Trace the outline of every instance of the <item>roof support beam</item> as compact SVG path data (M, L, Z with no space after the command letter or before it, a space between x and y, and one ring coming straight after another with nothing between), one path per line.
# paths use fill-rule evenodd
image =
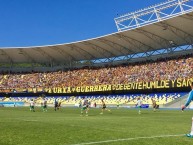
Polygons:
M134 30L133 31L141 34L147 37L155 42L160 46L163 48L171 47L171 44L168 42L171 40L168 40L153 33L146 31L141 28L142 29L138 29Z
M124 53L123 54L123 55L127 55L127 53L123 52L123 50L127 51L129 53L133 53L133 51L120 44L114 42L103 38L104 42L105 40L106 42L107 43L112 46L112 47L117 46L116 48L118 48L120 52ZM117 37L114 35L113 35L113 36Z
M134 48L136 48L142 51L142 52L146 51L150 51L155 49L154 48L140 41L135 39L122 34L117 34L119 33L115 34L120 38L124 39L125 41L134 46ZM140 49L142 48L148 48L146 49Z
M7 53L7 52L2 49L0 49L0 50L3 56L4 55L5 55L9 61L9 62L13 64L13 60Z
M96 44L91 43L97 47L98 47L102 49L106 52L110 54L112 56L110 57L115 57L116 55L116 53L114 53L105 48L102 47ZM101 43L105 43L103 42L99 39L95 39L95 41L97 41Z
M95 56L91 53L88 51L87 51L80 47L74 44L71 44L71 46L77 50L79 49L84 52L92 58L90 59L99 59L95 57L97 56Z
M154 24L160 27L163 27L167 29L177 36L183 40L188 44L193 44L193 36L190 34L180 29L165 22L161 22L161 24Z
M64 53L60 51L60 50L53 46L48 46L48 47L56 52L63 57L64 57Z
M102 49L102 52L101 52L103 55L104 57L104 54L106 58L109 59L109 57L113 57L117 54L115 54L113 53L107 49L102 47L97 44L91 43L89 41L88 45L89 44L98 49L99 51L99 47L101 51ZM99 42L101 41L97 40L95 41L99 41ZM109 55L110 55L111 56L109 56Z
M33 63L36 63L36 60L33 58L26 52L25 51L23 48L18 48L19 52L22 54L29 60Z
M84 57L85 60L90 60L91 58L87 56L89 55L85 55L81 50L74 46L70 44L71 45L67 45L67 47L71 48L72 50L76 50L78 53L79 54L83 57Z
M55 46L49 46L49 48L50 48L57 52L61 55L63 56L65 62L67 59L68 58L70 57L66 55L67 54L62 51L61 50L61 49ZM65 60L65 58L66 58L66 59ZM70 60L69 59L69 61L70 61Z
M41 56L43 56L48 60L50 60L48 61L52 64L54 62L58 62L54 59L56 58L54 58L46 52L40 48L39 47L32 49L38 52L41 54L43 55Z
M86 42L83 42L83 44L89 46L90 48L90 46L96 51L99 53L101 53L99 54L105 57L103 58L107 58L110 56L108 54L112 55L113 58L113 54L105 49L99 46L87 41L88 42L84 41Z
M189 14L185 14L187 15L181 15L180 17L184 19L193 20L193 15Z
M57 46L49 46L50 48L56 51L63 56L67 58L68 58L69 61L73 61L71 60L76 61L76 58L72 56L72 55L68 53L63 49L62 49Z

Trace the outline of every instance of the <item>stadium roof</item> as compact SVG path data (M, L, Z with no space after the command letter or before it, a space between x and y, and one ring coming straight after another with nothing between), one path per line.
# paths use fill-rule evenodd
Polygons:
M122 56L134 55L134 54L150 52L162 49L186 45L193 45L193 7L188 7L191 9L180 11L174 15L162 19L158 19L150 23L143 25L137 25L126 30L104 36L82 41L70 43L54 45L42 46L23 47L7 48L0 48L0 62L3 63L47 63L51 62L60 63L66 63L75 61L88 60L95 60L107 58L114 58Z

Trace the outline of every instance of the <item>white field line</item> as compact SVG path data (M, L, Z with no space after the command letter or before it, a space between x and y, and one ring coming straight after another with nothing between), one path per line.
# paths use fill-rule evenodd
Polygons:
M37 122L39 120L30 119L20 118L13 118L13 120L16 119L15 120L28 122Z
M128 138L123 139L109 140L102 141L92 142L83 143L75 144L70 144L73 145L87 145L98 144L107 143L114 142L127 141L131 140L146 139L159 138L172 137L176 137L186 135L184 134L179 134L177 135L163 135L157 136L143 137Z
M40 120L29 119L21 118L4 118L6 119L10 119L12 120L7 122L15 122L15 120L21 121L32 122L36 122Z
M21 119L17 119L17 121L30 122L38 122L38 120L31 120ZM11 122L16 122L16 118L15 120L7 121L0 121L0 123Z
M37 122L39 120L24 120L20 119L23 121L28 122Z

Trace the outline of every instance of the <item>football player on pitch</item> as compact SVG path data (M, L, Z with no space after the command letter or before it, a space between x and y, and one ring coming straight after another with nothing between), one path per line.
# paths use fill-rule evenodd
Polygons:
M191 86L190 84L192 90L189 92L189 95L187 100L185 104L185 105L182 106L182 111L184 111L184 110L191 102L192 100L193 102L193 82L191 82ZM193 138L193 116L192 119L192 124L191 133L185 135L188 137L189 137Z
M141 114L142 103L142 99L141 101L140 97L137 98L137 102L136 106L139 108L138 113L139 114Z
M101 99L102 103L101 106L102 104L102 112L99 114L103 114L104 110L106 110L110 112L111 112L111 110L106 108L106 105L103 99Z
M88 116L89 104L88 100L84 99L82 105L81 112L81 116L83 116L83 112L85 111L86 115L84 116Z

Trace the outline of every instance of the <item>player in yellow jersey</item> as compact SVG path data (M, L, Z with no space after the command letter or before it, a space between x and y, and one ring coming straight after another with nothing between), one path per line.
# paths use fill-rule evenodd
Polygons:
M103 114L104 110L106 110L110 112L112 111L109 109L107 109L106 105L103 99L101 99L102 104L102 108L101 111L103 111L99 114Z

